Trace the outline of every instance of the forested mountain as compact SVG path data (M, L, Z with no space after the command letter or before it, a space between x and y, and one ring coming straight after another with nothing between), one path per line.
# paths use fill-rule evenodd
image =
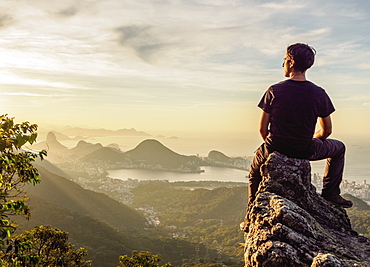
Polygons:
M195 165L199 165L200 161L198 157L194 156L189 156L181 155L173 151L166 147L158 141L153 139L147 139L142 142L137 146L133 149L126 152L125 154L130 156L134 161L142 162L147 164L156 165L158 164L166 168L174 168L178 167L182 165L188 165L193 162Z
M150 205L160 212L162 216L166 218L165 224L172 224L185 227L192 226L197 222L201 220L214 219L221 221L225 224L237 224L243 220L247 203L247 190L246 186L239 186L230 188L222 187L216 188L211 190L207 189L200 189L190 190L177 184L164 181L152 181L145 184L140 185L132 190L134 197L133 206L138 207L146 205Z
M31 219L27 221L19 217L16 218L20 230L30 229L37 225L50 225L61 229L70 233L70 239L73 244L84 247L88 250L89 254L87 258L93 260L93 266L106 267L117 267L119 255L131 254L131 250L144 250L163 255L163 260L173 262L177 266L181 266L183 259L190 259L194 257L195 245L187 240L173 239L169 232L164 233L159 229L147 227L146 220L142 214L129 207L110 198L106 195L84 189L75 183L53 173L38 165L42 182L36 186L27 186L25 190L30 199ZM53 172L64 173L54 166ZM216 252L210 249L209 253L214 255ZM42 164L51 168L52 164Z
M368 205L363 201L351 195L347 194L345 194L345 198L351 200L354 204L352 208L348 209L347 208L347 213L351 220L351 223L354 230L360 233L369 238L370 238L370 206Z
M118 202L101 193L96 193L82 188L73 182L51 172L38 165L42 182L36 186L27 186L25 189L29 198L32 216L30 221L21 220L17 218L20 226L19 230L29 229L37 225L50 225L64 230L70 233L70 239L73 244L84 247L89 251L89 258L94 260L93 266L116 266L119 255L130 254L132 250L145 250L162 255L165 262L171 261L175 266L181 266L183 261L201 258L208 260L214 260L218 258L223 261L229 261L234 258L228 266L233 266L237 262L235 249L242 240L242 233L238 230L238 225L243 216L246 196L245 187L223 188L217 188L213 190L201 189L190 190L180 183L163 183L159 181L140 186L134 191L136 204L129 207ZM156 227L148 227L143 215L133 209L141 207L145 211L150 210L159 216L160 225ZM51 164L42 164L53 171L63 175L63 172ZM223 249L218 248L222 243Z
M133 207L137 207L148 206L153 208L158 214L161 223L157 228L164 230L173 236L179 239L188 240L200 247L206 247L199 250L198 258L207 259L219 259L219 261L228 261L228 266L242 266L242 259L238 254L236 250L243 241L243 233L239 230L239 225L244 219L248 196L246 186L237 186L229 188L223 187L212 189L201 188L195 189L185 183L181 182L152 181L145 184L142 184L133 189L134 197ZM216 254L210 250L217 251Z
M87 259L93 259L93 266L106 267L112 266L117 266L119 255L130 254L133 249L143 248L152 249L145 246L147 239L140 231L120 231L101 221L81 212L77 212L61 206L54 204L47 199L40 197L33 193L28 194L30 198L29 202L31 209L31 219L28 221L23 218L17 217L16 219L19 225L18 232L22 230L29 230L38 225L49 225L63 230L69 233L69 241L77 247L83 247L87 249L88 253Z
M73 211L90 216L120 230L125 230L135 228L141 228L145 227L145 219L142 215L123 204L116 201L103 194L84 189L80 186L73 182L68 180L63 177L56 175L41 167L38 167L41 177L41 183L36 186L27 186L25 190L31 194L37 194L38 197L46 199L52 203Z

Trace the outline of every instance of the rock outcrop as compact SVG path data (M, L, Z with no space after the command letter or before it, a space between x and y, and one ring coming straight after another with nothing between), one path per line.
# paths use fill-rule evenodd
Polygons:
M248 205L246 219L244 223L245 239L245 266L287 267L320 266L336 267L359 266L370 266L370 241L366 238L357 234L351 227L350 221L344 209L331 205L317 193L315 188L311 183L311 167L308 160L292 159L278 153L272 153L262 167L263 179L254 201Z

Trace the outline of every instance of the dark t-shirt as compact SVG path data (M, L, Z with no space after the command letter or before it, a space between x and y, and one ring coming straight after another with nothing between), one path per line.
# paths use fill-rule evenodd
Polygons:
M307 81L295 81L290 79L271 86L265 93L258 105L261 109L270 114L270 123L269 134L266 140L267 146L270 152L277 151L290 157L297 158L308 158L310 155L310 146L315 130L316 123L318 117L324 118L330 115L335 109L330 99L325 90L311 82Z

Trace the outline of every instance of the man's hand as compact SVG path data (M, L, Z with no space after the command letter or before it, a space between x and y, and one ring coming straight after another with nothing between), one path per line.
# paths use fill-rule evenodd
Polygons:
M313 138L315 138L326 139L332 132L332 124L330 115L324 118L319 117L319 122L321 129L314 134Z

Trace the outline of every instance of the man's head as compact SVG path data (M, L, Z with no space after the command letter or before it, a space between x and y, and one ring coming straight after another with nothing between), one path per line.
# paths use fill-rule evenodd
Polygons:
M313 65L316 52L314 48L302 43L298 43L288 46L286 54L283 65L286 70L286 72L290 70L292 68L294 68L294 71L304 72L308 69Z

